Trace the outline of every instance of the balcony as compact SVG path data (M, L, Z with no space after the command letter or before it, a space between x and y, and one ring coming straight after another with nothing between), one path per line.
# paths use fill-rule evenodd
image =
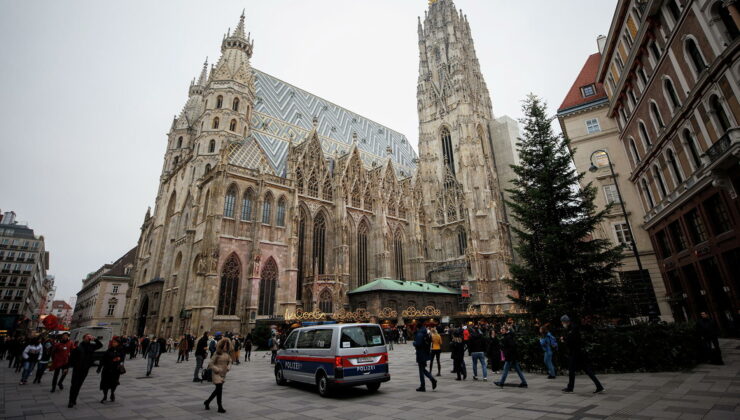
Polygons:
M730 129L711 146L702 157L706 172L711 176L713 185L717 187L725 189L734 200L737 196L737 192L734 187L731 178L735 174L736 169L740 160L740 127L735 127Z

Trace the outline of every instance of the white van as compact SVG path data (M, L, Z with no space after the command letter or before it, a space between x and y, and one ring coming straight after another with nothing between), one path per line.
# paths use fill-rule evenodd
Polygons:
M320 395L325 397L331 393L332 388L343 386L359 386L364 385L372 392L377 391L382 383L390 380L388 364L388 355L381 326L374 324L334 324L299 328L291 332L278 354L274 373L278 385L283 385L290 381L316 384Z

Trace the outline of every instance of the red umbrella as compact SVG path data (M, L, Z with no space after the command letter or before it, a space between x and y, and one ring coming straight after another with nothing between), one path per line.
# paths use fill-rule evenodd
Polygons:
M48 330L52 331L58 329L58 327L59 321L57 317L53 315L49 315L44 318L42 322L45 328Z

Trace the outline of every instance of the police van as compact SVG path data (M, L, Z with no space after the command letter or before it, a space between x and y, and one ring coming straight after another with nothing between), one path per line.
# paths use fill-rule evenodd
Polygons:
M382 383L390 380L388 365L388 355L381 327L376 324L336 324L305 327L293 330L285 341L282 349L278 351L275 369L275 378L278 385L284 385L289 381L317 384L320 396L327 397L335 387L364 385L372 392L377 391Z

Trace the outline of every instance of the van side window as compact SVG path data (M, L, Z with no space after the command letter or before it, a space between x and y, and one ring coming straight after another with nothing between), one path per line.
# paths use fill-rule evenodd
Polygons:
M286 341L284 347L286 349L290 349L295 347L297 339L298 339L298 331L293 331L289 336Z
M314 337L313 344L313 348L323 349L327 349L331 348L331 343L332 339L333 331L332 329L317 329Z
M316 330L305 330L301 332L301 333L297 341L297 348L302 349L306 349L313 348L313 342Z
M354 326L343 328L340 343L340 348L353 348L362 347L379 346L384 344L382 331L376 326Z

